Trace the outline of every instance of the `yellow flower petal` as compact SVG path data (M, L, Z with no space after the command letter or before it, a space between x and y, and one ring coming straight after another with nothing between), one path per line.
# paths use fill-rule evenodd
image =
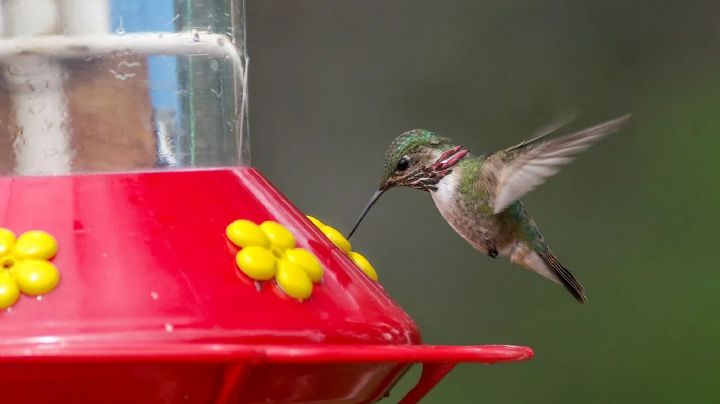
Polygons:
M268 249L257 246L249 246L242 249L236 256L236 262L241 271L254 280L268 280L273 278L276 273L276 258Z
M378 276L376 271L367 259L362 255L354 251L350 253L350 256L359 268L370 278L375 281L378 281Z
M324 226L325 226L325 224L316 218L308 215L305 216L316 226L316 227L321 228Z
M19 261L13 268L12 272L14 275L20 290L27 295L39 295L47 293L53 290L58 284L60 279L59 272L55 266L48 261L42 260L30 260Z
M329 226L325 226L319 229L324 233L326 237L347 254L351 253L351 245L349 241L337 230Z
M46 260L54 257L58 249L58 245L56 240L53 236L46 232L38 230L33 230L21 234L18 238L13 249L14 255L19 259L27 259Z
M304 270L313 282L319 282L324 274L324 270L320 262L314 254L302 248L296 248L285 251L284 259L296 265Z
M0 257L10 252L15 244L16 240L16 236L11 230L4 228L0 228Z
M287 294L292 297L300 300L304 300L311 296L313 288L312 281L305 271L300 267L284 259L278 262L278 270L276 280L279 287Z
M268 247L270 243L269 239L258 225L248 220L236 220L226 227L226 235L233 243L239 247L255 246Z
M15 304L18 299L20 295L20 291L16 282L14 278L6 271L0 271L0 309L4 309L9 307Z
M284 250L295 247L295 239L293 235L286 227L274 221L265 221L260 226L260 227L270 241L271 245L277 249Z

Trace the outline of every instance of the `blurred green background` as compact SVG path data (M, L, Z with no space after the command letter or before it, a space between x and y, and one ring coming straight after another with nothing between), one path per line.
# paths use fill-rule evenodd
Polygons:
M303 211L346 231L377 186L385 148L395 135L413 128L428 128L482 153L515 144L566 110L579 113L571 131L630 111L635 115L634 124L600 143L524 200L556 253L587 287L590 304L580 306L561 288L532 273L476 253L443 221L427 194L406 188L387 193L361 227L352 242L374 262L386 290L415 318L427 342L438 344L504 343L530 345L537 353L531 362L491 367L464 365L451 374L428 396L427 403L636 403L720 402L720 318L720 248L717 244L720 198L718 151L720 147L720 3L685 1L579 1L575 0L447 1L311 1L247 0L253 163ZM411 386L418 372L411 373L395 388L390 403Z

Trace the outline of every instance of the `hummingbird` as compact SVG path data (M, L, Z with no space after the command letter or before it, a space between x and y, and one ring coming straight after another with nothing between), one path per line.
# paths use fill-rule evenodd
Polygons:
M452 228L475 249L492 258L507 257L513 263L534 272L564 287L579 303L585 303L587 299L583 286L566 267L562 265L551 251L539 228L519 199L543 183L582 152L604 137L620 128L631 118L629 114L577 132L555 138L548 137L566 123L552 125L531 138L511 147L491 153L475 155L462 145L454 145L451 140L424 129L414 129L401 134L392 141L386 152L380 185L363 210L348 235L349 240L364 218L383 193L392 188L402 186L429 192L439 212Z

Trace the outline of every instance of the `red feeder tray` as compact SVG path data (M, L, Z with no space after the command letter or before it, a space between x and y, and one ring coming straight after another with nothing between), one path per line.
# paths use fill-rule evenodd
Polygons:
M423 363L423 376L402 402L417 402L459 362L494 363L526 360L533 356L529 348L498 345L463 347L423 346L415 323L389 296L252 168L40 177L0 177L0 225L19 233L36 228L53 234L61 247L53 261L62 275L58 288L40 299L22 298L12 308L0 313L0 378L3 398L8 402L199 403L258 402L349 403L379 401L413 363ZM226 225L241 217L258 223L272 219L286 226L295 236L298 245L316 254L326 271L323 280L304 303L287 297L270 281L259 287L236 268L233 248L224 236Z

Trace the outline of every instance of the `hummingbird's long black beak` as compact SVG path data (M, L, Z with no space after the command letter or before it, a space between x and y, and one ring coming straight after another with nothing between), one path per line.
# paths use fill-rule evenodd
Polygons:
M379 190L375 192L357 220L355 224L350 231L346 239L350 239L358 227L361 222L367 214L371 208L377 201L380 197L388 188L384 188Z

